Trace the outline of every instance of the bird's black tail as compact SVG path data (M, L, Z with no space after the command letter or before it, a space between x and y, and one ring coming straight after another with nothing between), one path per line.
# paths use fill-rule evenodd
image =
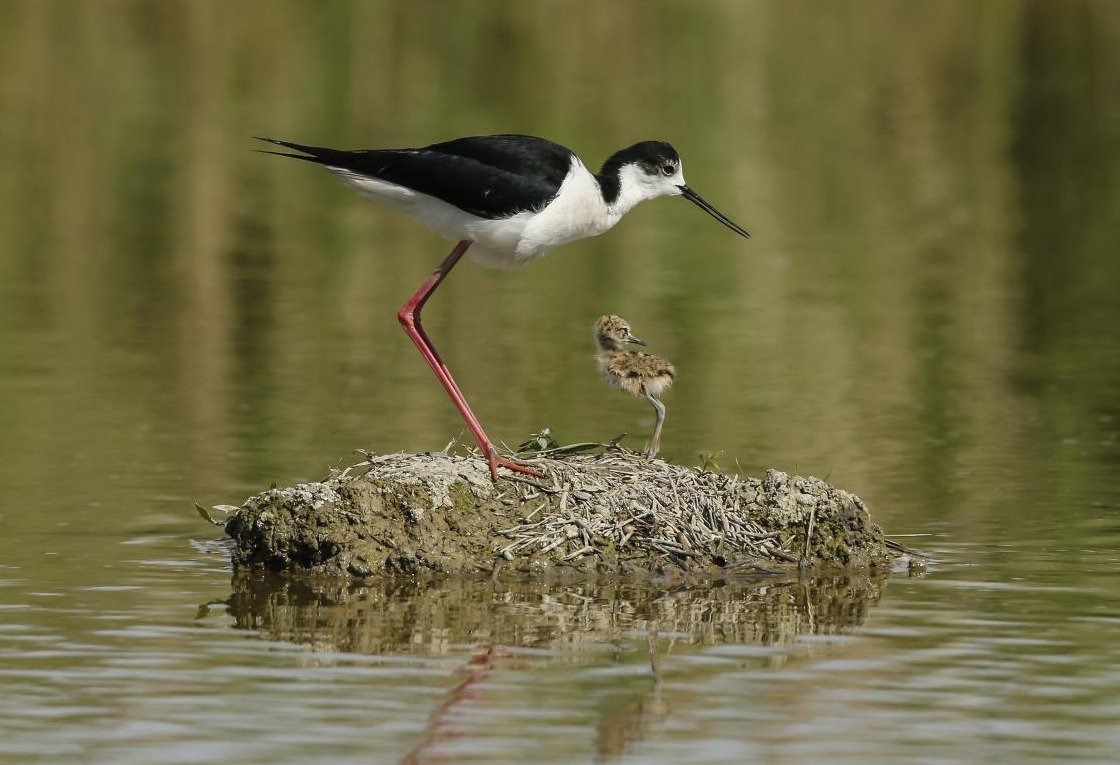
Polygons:
M344 159L348 152L331 149L300 144L266 137L254 136L255 139L285 147L303 153L297 154L285 152L266 150L256 150L262 153L266 153L303 160L326 165L334 164Z

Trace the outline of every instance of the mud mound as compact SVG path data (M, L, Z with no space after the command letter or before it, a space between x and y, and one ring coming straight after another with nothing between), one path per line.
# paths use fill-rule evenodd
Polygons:
M644 458L628 450L616 449L600 454L534 458L531 462L547 476L542 480L519 477L493 485L483 459L438 454L375 455L321 482L267 491L250 498L226 521L225 530L236 542L235 565L363 577L384 573L445 573L490 572L499 567L534 573L589 574L698 572L711 574L731 570L773 570L797 566L854 568L886 565L891 556L881 532L861 499L822 481L769 470L763 479L741 478Z

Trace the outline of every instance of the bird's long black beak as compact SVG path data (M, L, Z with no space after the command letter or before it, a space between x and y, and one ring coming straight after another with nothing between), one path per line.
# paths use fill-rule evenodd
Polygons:
M682 196L698 206L718 221L733 231L746 238L750 238L750 234L744 229L736 224L712 206L693 190L686 185L681 185L677 188L680 188Z
M631 335L626 339L627 344L628 343L644 346L649 345L646 342Z

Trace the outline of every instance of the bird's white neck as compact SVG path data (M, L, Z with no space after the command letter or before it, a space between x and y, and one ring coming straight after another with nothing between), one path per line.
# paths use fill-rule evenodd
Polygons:
M608 214L612 219L612 225L641 202L676 193L675 187L662 182L651 182L650 176L635 165L627 164L619 168L617 174L618 193L616 197L607 203ZM604 180L600 178L600 185L605 186Z

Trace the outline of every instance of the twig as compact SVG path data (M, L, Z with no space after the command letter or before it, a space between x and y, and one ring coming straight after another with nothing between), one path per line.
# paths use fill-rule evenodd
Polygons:
M807 560L809 555L811 538L812 536L815 520L816 510L816 506L815 502L811 509L806 531L805 541L803 547L803 552L801 558L800 563L804 564Z

